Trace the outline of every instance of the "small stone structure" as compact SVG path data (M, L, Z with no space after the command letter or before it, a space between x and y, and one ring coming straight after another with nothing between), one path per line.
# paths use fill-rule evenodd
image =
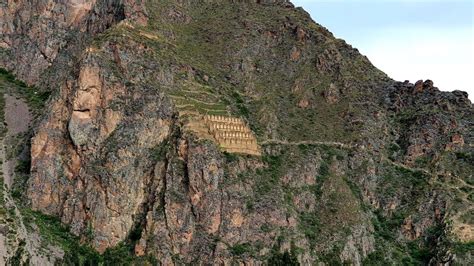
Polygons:
M223 150L232 153L239 153L255 155L261 155L260 148L254 135L248 126L242 119L233 117L210 115L206 115L204 118L204 122L210 134Z

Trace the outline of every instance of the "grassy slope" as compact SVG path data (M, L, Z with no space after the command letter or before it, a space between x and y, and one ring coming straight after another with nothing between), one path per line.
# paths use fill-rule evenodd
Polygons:
M214 94L215 98L206 102L218 106L215 111L219 112L225 107L232 115L244 117L251 125L260 140L267 138L270 133L279 138L294 141L304 140L337 141L347 142L358 139L358 135L348 130L344 116L348 113L356 113L362 115L366 110L350 103L363 99L367 101L373 98L373 94L370 90L376 83L387 79L385 75L372 66L365 57L359 55L341 40L337 40L323 28L313 23L309 23L309 16L299 11L272 6L266 6L247 4L227 4L211 3L179 7L169 1L147 1L150 19L147 27L120 25L113 28L98 38L95 43L99 48L106 42L119 44L122 48L136 45L145 45L147 49L140 62L135 63L144 67L152 65L164 67L191 68L194 73L192 78L184 71L175 74L172 87L165 85L154 76L146 76L140 82L167 92L172 95L182 95L184 90L188 90L191 81L192 88L205 87ZM316 69L315 62L318 55L325 53L328 49L337 50L342 59L334 72L321 72ZM331 82L344 91L339 102L335 104L326 103L322 95L324 90L330 86ZM165 19L160 14L167 13L172 8L190 16L175 21ZM294 32L296 27L304 27L311 39L307 43L303 44L297 40ZM303 54L299 62L292 62L287 59L293 47L299 47ZM298 108L297 103L303 98L308 98L312 104L308 109ZM134 71L131 66L125 82L133 82ZM303 85L300 91L291 91L298 82ZM213 109L208 106L196 106L201 111ZM193 104L192 99L177 104ZM198 99L207 98L202 92ZM110 61L110 69L117 68ZM268 38L269 33L277 35ZM208 81L204 80L205 76L209 77ZM189 23L182 22L189 19Z

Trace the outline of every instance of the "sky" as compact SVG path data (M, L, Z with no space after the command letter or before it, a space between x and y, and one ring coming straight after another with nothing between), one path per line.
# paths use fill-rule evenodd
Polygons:
M438 88L445 91L462 90L468 92L470 100L474 102L474 28L473 24L474 0L292 0L293 4L304 8L316 22L326 27L337 37L345 40L369 58L374 65L386 73L392 78L400 81L409 80L413 83L421 79L431 79Z

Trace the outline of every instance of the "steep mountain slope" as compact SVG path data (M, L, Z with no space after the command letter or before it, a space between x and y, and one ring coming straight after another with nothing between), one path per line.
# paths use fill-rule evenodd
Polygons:
M4 197L13 204L2 203L2 209L14 209L24 216L21 223L38 236L42 249L30 244L11 243L4 260L12 263L30 260L39 253L52 254L46 263L66 264L84 262L188 264L193 263L231 264L235 262L279 264L323 262L327 264L432 263L472 263L474 162L473 145L474 111L464 92L440 92L431 81L412 83L393 81L350 46L310 19L309 15L286 1L86 1L43 1L10 1L0 5L0 65L34 88L17 81L5 71L2 75L3 93L16 94L40 114L11 152L18 161L12 186L3 188ZM214 119L224 128L231 145L243 145L242 128L235 128L232 121L243 121L257 141L260 156L228 152L206 121ZM48 92L53 92L46 105L41 104Z

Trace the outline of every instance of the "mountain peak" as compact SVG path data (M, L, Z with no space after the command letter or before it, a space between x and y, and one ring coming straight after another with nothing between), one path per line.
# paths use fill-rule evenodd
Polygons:
M356 49L311 20L308 14L287 1L97 1L37 2L19 1L0 4L0 66L10 71L2 70L0 82L2 94L17 96L35 119L18 118L29 125L27 133L17 134L10 122L2 132L6 156L3 171L13 182L12 186L1 190L12 211L2 213L1 228L22 228L14 232L10 230L5 256L10 261L36 261L40 264L142 264L265 264L278 265L351 263L357 265L385 262L391 264L466 263L470 258L466 251L472 243L471 195L473 164L473 108L465 94L440 92L430 80L411 83L394 81L376 67ZM11 122L15 97L5 96L5 117ZM41 256L44 245L51 256Z

